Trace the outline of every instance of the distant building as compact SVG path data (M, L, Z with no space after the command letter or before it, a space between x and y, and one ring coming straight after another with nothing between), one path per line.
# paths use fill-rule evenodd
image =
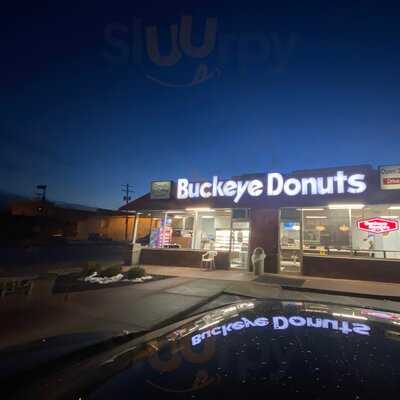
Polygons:
M11 201L8 210L7 215L2 217L7 226L3 231L2 237L9 240L18 239L46 240L50 239L59 240L103 240L124 241L127 235L127 241L132 240L135 214L74 204L27 199Z

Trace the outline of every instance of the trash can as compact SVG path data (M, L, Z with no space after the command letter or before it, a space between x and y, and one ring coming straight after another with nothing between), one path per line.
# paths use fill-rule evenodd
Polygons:
M266 255L262 247L258 247L256 248L255 248L251 257L252 264L253 266L253 270L255 275L259 275L263 273L264 271L264 261L266 257Z
M132 264L130 265L139 265L140 262L141 246L142 248L141 244L136 243L133 245L132 252Z

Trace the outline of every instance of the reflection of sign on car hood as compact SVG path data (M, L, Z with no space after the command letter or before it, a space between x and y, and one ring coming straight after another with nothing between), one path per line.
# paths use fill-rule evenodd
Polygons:
M399 225L398 221L394 219L389 219L381 218L375 217L377 218L372 218L364 220L362 219L357 221L357 226L359 230L368 232L373 233L384 233L399 230Z
M399 315L394 313L381 311L369 310L361 310L361 314L363 315L367 315L369 317L374 317L379 319L383 319L393 321L400 321L400 317Z
M362 335L369 335L370 327L364 324L345 321L340 321L332 319L306 317L298 316L284 317L286 316L273 316L272 318L260 317L252 321L244 317L233 322L220 326L216 326L213 328L192 336L191 342L194 347L207 338L220 335L225 336L229 335L231 332L254 327L269 327L273 330L285 330L291 327L304 327L328 329L339 331L346 335L353 332Z

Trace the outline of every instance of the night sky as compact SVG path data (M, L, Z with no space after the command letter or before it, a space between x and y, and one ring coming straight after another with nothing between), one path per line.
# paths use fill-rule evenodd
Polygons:
M122 205L121 184L128 183L134 185L136 197L148 191L150 181L185 177L191 179L209 179L215 174L224 177L255 172L288 172L292 170L367 163L374 165L400 163L400 8L377 1L365 0L354 2L311 2L303 1L264 3L262 8L251 2L199 1L176 7L169 2L108 2L106 7L97 2L77 6L52 2L50 6L28 6L2 12L1 21L1 86L0 191L33 196L35 184L47 184L49 199L112 208ZM192 16L191 43L201 45L207 19L217 27L208 37L216 41L204 54L190 55L182 40L182 16ZM160 48L161 56L169 54L171 43L170 26L176 24L178 32L175 59L156 64L146 48ZM152 26L158 29L159 44L145 38Z

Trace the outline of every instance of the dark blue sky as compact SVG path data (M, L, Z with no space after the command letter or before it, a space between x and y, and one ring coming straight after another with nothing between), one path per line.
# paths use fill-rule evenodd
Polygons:
M60 5L3 13L1 42L1 87L0 190L31 195L36 184L48 183L49 197L59 200L106 207L121 206L120 184L127 183L134 185L137 196L145 193L153 179L210 178L214 173L224 177L252 172L279 171L365 163L376 165L399 163L400 135L400 9L377 1L366 0L352 3L294 2L264 3L262 8L249 2L186 2L183 8L159 2L95 3L77 7ZM171 43L169 25L178 25L178 38L182 29L182 16L193 16L192 43L200 46L207 17L216 23L215 44L208 55L195 58L186 53L178 39L177 48L180 59L168 66L158 65L149 58L145 33L152 25L158 29L161 54L167 54ZM143 40L134 32L134 16L141 21ZM205 82L196 81L196 71L205 71Z

